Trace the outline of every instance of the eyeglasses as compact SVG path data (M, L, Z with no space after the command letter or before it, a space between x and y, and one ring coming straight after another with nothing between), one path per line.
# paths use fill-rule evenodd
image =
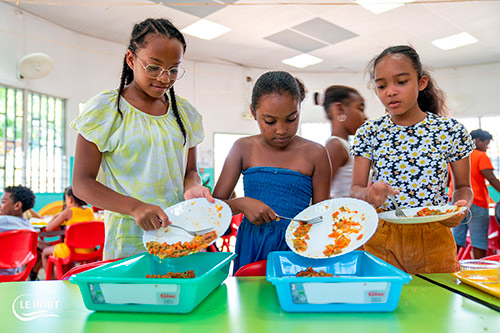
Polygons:
M156 65L152 64L144 65L144 63L136 56L140 63L143 67L145 71L145 74L148 78L159 79L164 72L167 72L169 79L174 80L178 80L182 78L185 73L185 71L182 67L178 66L176 67L172 67L168 69L164 69L163 67Z

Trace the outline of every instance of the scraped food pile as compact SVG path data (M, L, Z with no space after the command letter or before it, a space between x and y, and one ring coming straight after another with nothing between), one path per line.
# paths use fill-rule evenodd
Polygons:
M458 206L457 207L450 209L445 210L447 211L442 211L438 209L430 209L426 207L420 210L416 213L415 217L421 217L426 216L441 215L455 212L461 209Z
M293 244L296 250L302 252L306 250L307 248L307 242L304 240L309 239L309 237L308 233L311 228L312 225L304 222L299 222L300 224L293 234L296 238L293 239Z
M341 206L338 211L334 212L332 215L333 218L332 233L327 236L335 239L333 244L326 245L325 249L322 253L326 256L330 256L339 253L350 244L351 240L349 236L354 233L359 233L362 227L360 223L353 221L353 216L346 216L345 213L350 214L357 214L359 211L353 211L343 206ZM356 239L361 239L364 234L360 234ZM363 213L360 219L364 221L365 217ZM342 213L342 216L338 216Z
M198 252L203 249L207 247L213 240L217 238L217 235L215 231L212 231L206 234L196 236L189 242L178 242L174 244L160 243L161 242L151 241L146 243L146 246L149 253L157 256L161 259L170 258L175 258L187 255L193 253Z
M195 278L195 274L193 270L188 270L190 271L182 272L169 272L166 274L161 275L159 274L148 274L147 273L146 278Z
M322 270L318 272L313 269L312 266L309 266L306 270L300 271L296 274L296 277L333 277L334 275L330 273L326 273L326 272Z

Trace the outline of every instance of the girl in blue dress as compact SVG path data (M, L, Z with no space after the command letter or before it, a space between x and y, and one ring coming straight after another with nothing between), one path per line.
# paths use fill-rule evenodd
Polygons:
M234 262L234 273L243 265L266 259L269 252L289 250L285 240L285 233L290 220L276 219L277 215L293 217L310 205L329 198L330 168L328 153L323 146L296 135L299 126L300 106L305 94L304 86L289 73L280 71L264 73L257 81L252 91L251 112L259 127L260 134L242 138L236 141L227 157L222 171L213 193L214 197L226 200L234 214L244 213L244 218L238 229L236 248L237 257ZM243 179L245 196L229 200L240 175L243 174Z

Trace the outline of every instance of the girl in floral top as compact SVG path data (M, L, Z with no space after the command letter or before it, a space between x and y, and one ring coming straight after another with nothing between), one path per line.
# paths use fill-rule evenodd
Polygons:
M453 205L470 207L473 197L469 176L469 155L473 149L473 144L464 126L454 119L445 117L444 94L434 83L427 72L423 70L418 54L412 47L402 45L388 48L371 62L371 78L375 85L375 92L386 109L387 115L364 124L357 132L352 149L355 157L351 195L386 209L395 209L386 197L394 193L399 205L405 208L447 204L447 197L445 193L448 177L447 165L450 163L455 189L452 201ZM426 273L453 272L458 270L455 244L450 228L457 226L467 213L463 212L457 216L439 222L415 224L394 224L381 220L376 233L365 245L365 250L410 273ZM368 183L370 168L373 168L372 183Z
M180 201L196 197L205 197L213 202L209 189L201 186L201 179L197 171L196 147L203 139L202 117L191 103L175 94L173 85L184 73L181 64L186 46L183 34L166 19L147 19L134 26L128 48L124 58L120 87L116 90L104 91L87 102L82 113L71 125L79 134L77 139L74 168L73 187L76 195L90 204L105 209L106 239L104 250L104 259L118 258L143 252L142 235L144 230L156 229L170 221L163 209Z

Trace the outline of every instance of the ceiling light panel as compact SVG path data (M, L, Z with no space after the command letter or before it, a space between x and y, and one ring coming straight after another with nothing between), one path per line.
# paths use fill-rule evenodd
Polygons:
M334 44L342 41L348 39L358 36L358 35L350 31L329 22L320 18L316 18L298 25L291 28L293 29L326 42L332 44Z
M238 0L223 0L219 1L209 0L191 0L185 5L173 5L165 4L165 6L179 10L201 18L204 18L211 14L220 10L227 7L219 4L229 3L233 3ZM153 2L163 3L164 1L157 0Z
M321 42L298 33L288 29L269 36L263 38L276 43L293 49L302 52L308 52L327 46L327 44Z
M378 0L356 0L357 3L366 9L376 14L380 14L387 11L391 10L404 5L406 3L414 2L416 0L382 0L384 1Z
M465 32L453 35L443 38L432 41L432 44L443 50L448 50L476 43L479 41L475 37Z
M225 26L206 20L202 19L182 29L181 28L181 32L196 37L207 40L211 40L224 34L230 31L231 29Z
M302 54L300 55L282 60L282 63L298 68L302 68L309 67L309 66L323 62L323 60L314 56L307 54Z

